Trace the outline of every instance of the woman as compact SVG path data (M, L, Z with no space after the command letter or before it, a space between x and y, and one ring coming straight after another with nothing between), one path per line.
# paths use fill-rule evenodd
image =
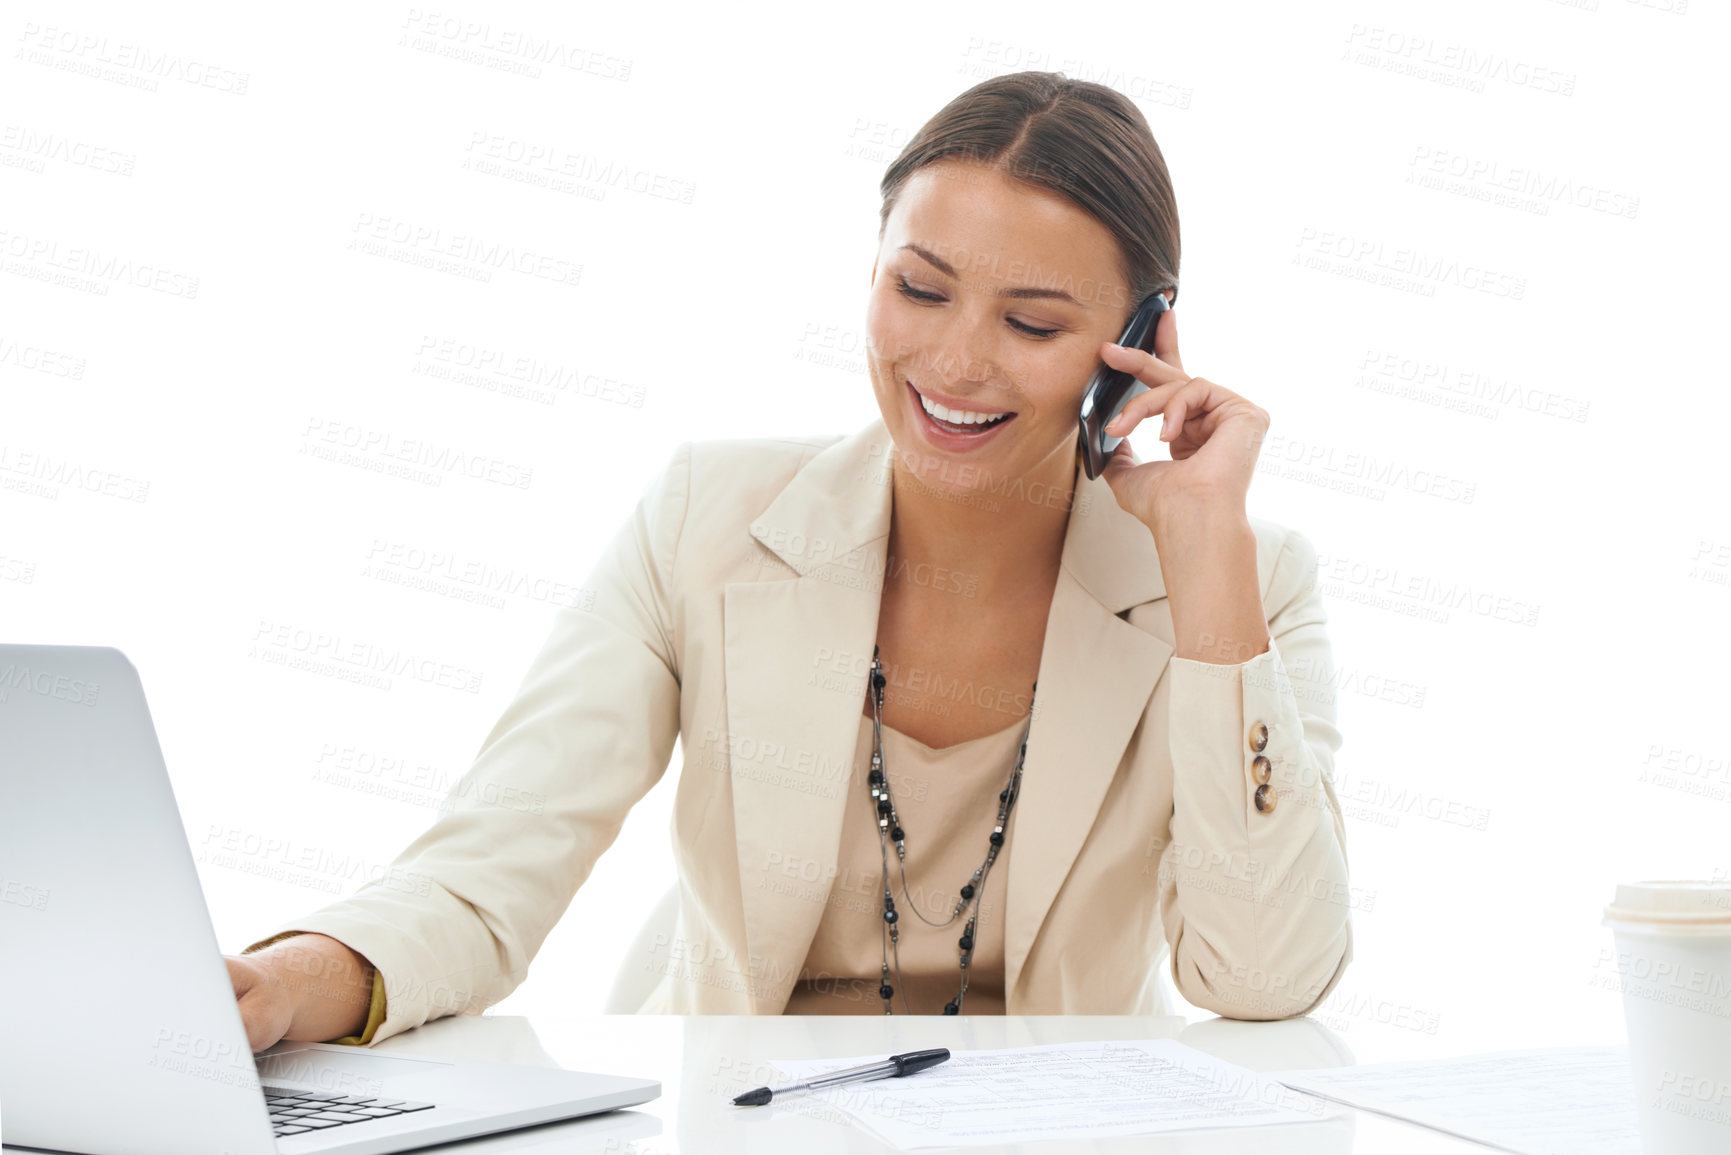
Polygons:
M680 881L677 919L626 965L647 978L641 1010L676 1012L1157 1013L1162 955L1186 1000L1231 1018L1270 1019L1305 1013L1337 983L1351 955L1344 829L1330 779L1338 735L1314 553L1302 535L1247 516L1245 498L1268 414L1183 367L1174 310L1160 315L1153 353L1113 345L1138 303L1157 291L1176 301L1179 225L1163 158L1139 110L1113 90L1049 73L1022 73L981 82L940 111L888 169L868 307L869 371L882 418L849 436L682 443L589 576L593 607L559 611L552 634L443 815L395 860L396 873L251 945L229 962L255 1048L282 1038L375 1042L443 1014L480 1011L508 994L635 802L656 783L683 738L672 838ZM1101 359L1150 385L1108 430L1121 437L1157 419L1173 460L1141 462L1123 441L1095 480L1078 467L1077 418L1083 386Z

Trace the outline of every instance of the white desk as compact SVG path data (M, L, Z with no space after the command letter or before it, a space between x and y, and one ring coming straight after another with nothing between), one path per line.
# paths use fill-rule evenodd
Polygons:
M440 1147L438 1151L642 1155L721 1152L760 1155L894 1151L842 1118L825 1116L814 1096L759 1108L735 1108L729 1099L741 1091L773 1082L767 1060L875 1055L938 1046L960 1049L1008 1047L1074 1041L1169 1037L1248 1068L1265 1071L1353 1064L1355 1058L1341 1036L1308 1018L1271 1023L1104 1016L933 1017L873 1016L599 1016L555 1018L481 1015L441 1019L378 1045L379 1052L462 1055L471 1058L637 1075L662 1081L662 1097L633 1110ZM1483 1155L1492 1149L1367 1113L1350 1110L1343 1118L1287 1126L1208 1130L1090 1142L1029 1144L1016 1149L1033 1155L1074 1151L1254 1155L1289 1152L1307 1155L1420 1155L1473 1152ZM1431 1039L1413 1035L1410 1048L1364 1056L1364 1061L1432 1057ZM990 1148L950 1148L982 1154Z

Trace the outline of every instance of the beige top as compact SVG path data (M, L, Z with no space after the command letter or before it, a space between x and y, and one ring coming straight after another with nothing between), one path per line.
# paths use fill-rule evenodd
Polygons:
M884 724L882 730L884 769L906 837L906 896L891 842L890 883L898 913L900 971L905 989L897 988L893 1013L940 1014L960 987L959 948L965 917L942 929L925 924L910 910L910 900L926 918L941 923L953 913L960 889L983 862L996 817L999 794L1008 782L1028 722L1023 716L998 732L936 750ZM827 904L784 1014L883 1014L884 1004L878 992L883 960L882 850L869 783L873 729L872 717L862 713L834 880ZM1004 897L1019 805L1011 814L1004 845L992 867L980 897L965 1014L1004 1014ZM895 954L891 954L891 983L895 986Z

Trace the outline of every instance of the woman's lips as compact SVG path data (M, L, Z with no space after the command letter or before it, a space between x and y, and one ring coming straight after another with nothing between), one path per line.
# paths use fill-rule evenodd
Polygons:
M910 382L904 382L911 402L917 412L915 420L928 442L939 448L950 450L965 451L973 449L995 438L1001 430L1015 420L1016 414L1012 413L977 432L957 432L942 426L926 411L920 395Z

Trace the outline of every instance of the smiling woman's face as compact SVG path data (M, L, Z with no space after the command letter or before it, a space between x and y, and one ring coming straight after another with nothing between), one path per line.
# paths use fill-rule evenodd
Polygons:
M1059 487L1070 482L1082 390L1099 362L1100 344L1117 339L1131 312L1130 289L1121 279L1118 245L1106 227L1057 193L1014 182L985 166L949 159L924 166L906 181L884 230L867 309L868 365L884 420L900 455L921 480L938 489L978 489L1033 475ZM1012 414L993 425L964 424L954 433L929 416L922 399L973 414Z

